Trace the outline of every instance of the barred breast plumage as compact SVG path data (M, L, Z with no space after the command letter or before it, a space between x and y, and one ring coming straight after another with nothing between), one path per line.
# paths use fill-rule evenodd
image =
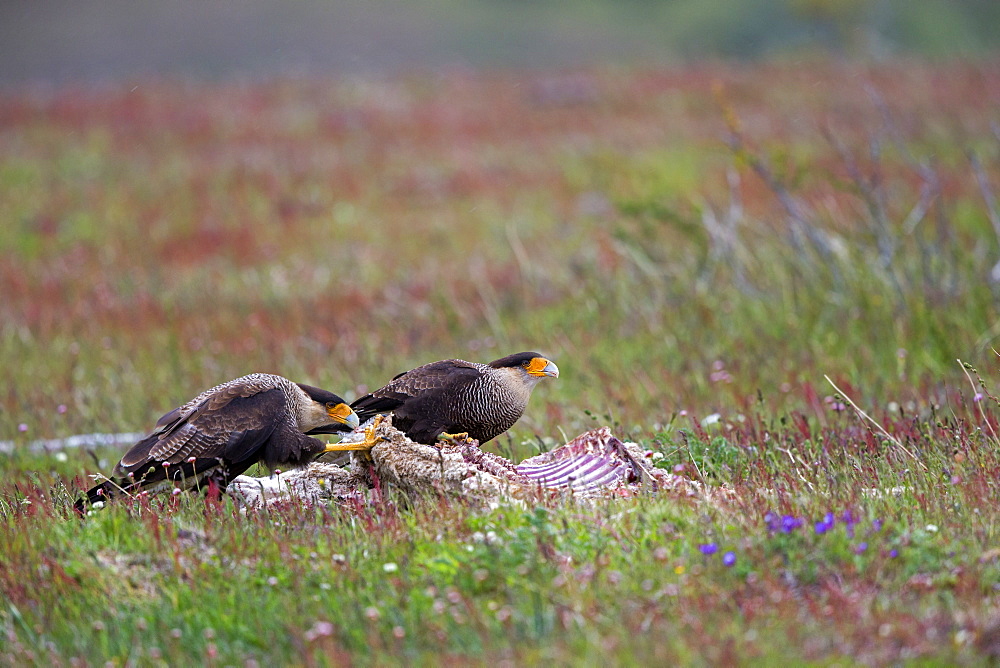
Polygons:
M522 416L535 385L544 377L558 377L559 371L554 363L534 352L525 352L512 355L484 364L455 359L445 360L424 365L399 375L383 387L356 400L352 405L362 422L379 413L392 413L394 425L415 442L434 444L442 433L464 432L481 443L485 443L508 430Z

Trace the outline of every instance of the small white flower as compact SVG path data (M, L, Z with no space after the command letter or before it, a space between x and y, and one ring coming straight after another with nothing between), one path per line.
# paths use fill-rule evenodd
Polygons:
M474 543L478 543L493 544L498 542L498 537L495 531L490 530L484 533L480 531L474 532L471 537ZM472 552L472 546L470 545L466 547Z
M721 419L721 414L717 413L713 413L705 417L702 421L702 426L705 427L715 424L719 423Z
M398 571L398 565L393 562L388 562L383 565L383 571L387 573L392 573Z
M931 533L936 533L939 529L937 525L932 524L928 524L925 528L925 530Z

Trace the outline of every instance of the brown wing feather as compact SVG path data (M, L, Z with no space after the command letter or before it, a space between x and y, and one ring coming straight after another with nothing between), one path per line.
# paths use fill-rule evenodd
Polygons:
M363 422L377 414L396 410L416 397L423 395L430 390L452 391L453 389L475 381L482 374L477 365L461 360L454 359L431 363L398 375L385 386L356 400L352 406Z
M460 360L445 360L421 366L397 377L383 388L373 393L377 396L383 390L396 393L402 393L412 396L418 393L433 389L447 388L473 381L481 375L480 369L474 364Z
M153 433L162 433L168 431L182 422L190 419L193 413L204 406L212 397L241 396L249 396L259 391L269 389L272 385L262 385L262 376L250 375L206 390L185 404L165 414L156 422Z
M186 417L179 419L135 445L122 459L115 472L121 476L151 464L178 464L190 458L224 458L230 461L239 461L252 455L281 423L288 421L283 392L276 388L261 392L238 384L207 396Z

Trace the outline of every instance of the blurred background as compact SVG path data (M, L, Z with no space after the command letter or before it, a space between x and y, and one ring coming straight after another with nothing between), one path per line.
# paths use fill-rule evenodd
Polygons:
M978 57L1000 46L1000 3L995 0L757 0L751 3L716 0L348 0L135 1L67 2L60 0L6 0L0 4L0 86L40 80L111 79L153 73L222 77L250 73L368 73L454 66L509 68L583 66L595 64L675 63L704 58L760 59L829 53L847 57L882 59L901 55Z
M201 389L252 371L277 372L354 398L417 364L455 356L486 361L520 350L536 350L557 360L564 375L539 391L511 438L574 436L595 423L626 425L636 437L659 433L679 415L743 414L758 404L840 419L827 373L855 399L927 413L968 384L955 358L992 366L1000 334L1000 214L999 69L1000 3L996 0L573 0L105 1L6 0L0 3L0 362L8 383L0 392L0 442L139 429Z

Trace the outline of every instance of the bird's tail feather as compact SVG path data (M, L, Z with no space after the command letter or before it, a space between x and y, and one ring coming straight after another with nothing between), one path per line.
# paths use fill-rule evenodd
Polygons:
M104 503L117 496L119 496L125 492L115 481L109 479L96 485L88 490L83 497L79 498L74 504L74 508L80 515L86 515L87 511L99 503Z
M206 458L186 462L168 467L151 467L141 479L131 480L120 480L108 479L96 485L87 491L84 497L77 500L73 507L83 516L96 504L109 501L118 497L134 495L144 491L154 494L178 487L182 489L200 489L205 487L205 476L215 474L216 484L224 486L233 477L243 472L246 467L236 467L225 470L219 467L219 460Z

